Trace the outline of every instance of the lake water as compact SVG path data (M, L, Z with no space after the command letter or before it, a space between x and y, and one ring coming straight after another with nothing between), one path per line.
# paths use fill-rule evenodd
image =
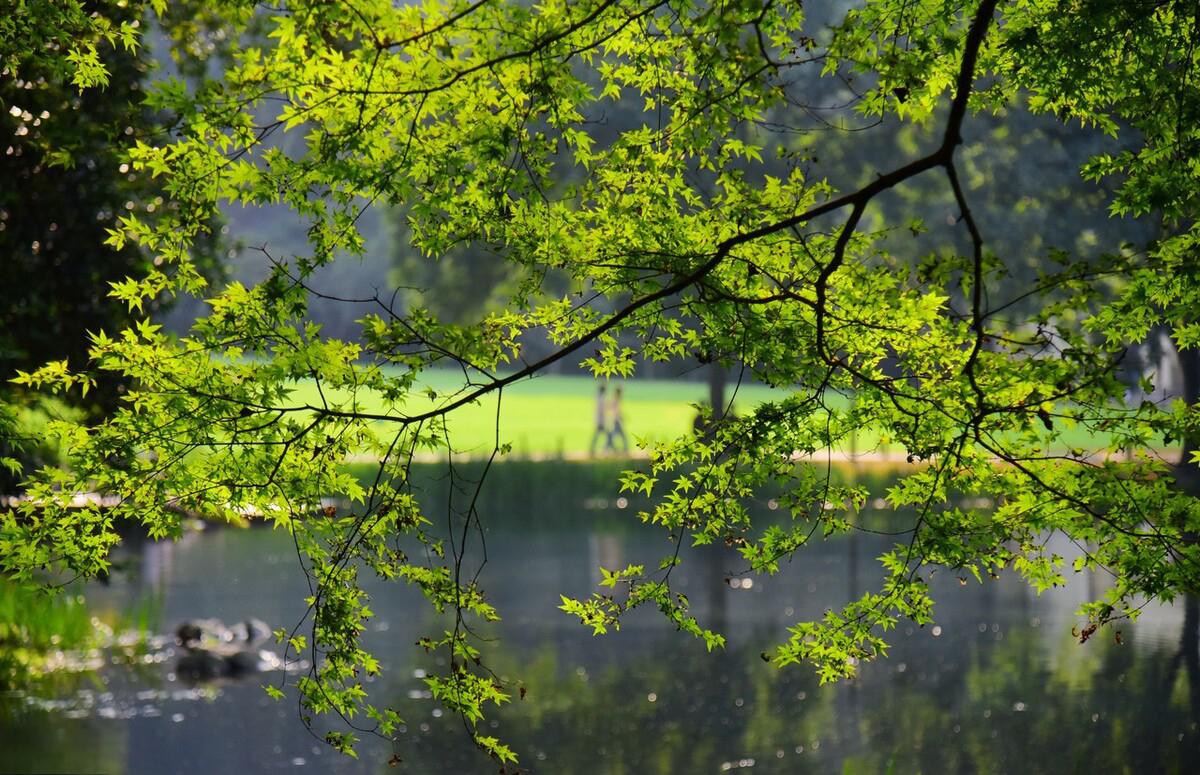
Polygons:
M486 592L504 617L486 653L496 672L523 680L528 695L491 714L488 730L514 746L524 767L536 773L1057 772L1193 772L1200 769L1200 662L1195 635L1196 606L1150 607L1137 623L1102 632L1083 645L1072 635L1073 611L1102 582L1075 576L1067 588L1038 597L1015 577L964 586L949 572L933 576L937 627L899 625L890 658L865 665L856 680L821 688L809 667L775 669L759 658L798 618L811 617L868 589L880 576L875 558L888 542L867 532L812 545L777 577L732 585L725 578L743 569L736 555L723 547L692 552L674 578L703 623L727 633L729 648L713 655L652 612L632 616L620 632L597 638L557 609L560 593L582 598L595 588L597 565L654 564L672 548L663 533L636 524L635 505L617 501L611 466L543 463L502 465L488 485ZM388 673L368 687L378 703L398 709L407 722L396 746L366 739L357 761L332 752L301 725L294 700L268 700L260 684L280 681L278 672L193 686L174 674L175 654L167 638L134 661L104 651L99 671L61 675L0 697L0 772L154 773L388 772L387 758L398 753L407 771L423 773L494 773L497 767L472 748L458 720L429 701L421 676L439 669L439 660L413 646L418 637L442 628L418 593L401 585L375 584L369 641ZM122 572L84 591L93 611L150 609L164 636L186 618L216 617L232 623L253 616L284 627L300 619L306 589L289 536L269 529L210 528L173 543L130 541L121 549ZM865 516L884 522L904 517L881 512ZM1184 638L1184 615L1192 621L1192 638Z

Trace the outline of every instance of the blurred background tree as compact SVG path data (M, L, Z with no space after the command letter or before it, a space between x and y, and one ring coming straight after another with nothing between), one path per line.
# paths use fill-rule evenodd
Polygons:
M109 297L110 283L143 275L154 259L132 243L116 250L104 242L120 216L134 213L153 221L157 212L169 207L160 182L131 170L124 155L134 142L160 137L172 118L147 109L142 96L154 74L153 61L141 31L148 3L30 4L0 19L0 135L5 138L0 156L0 275L0 410L7 419L7 430L0 424L0 455L11 462L0 470L0 495L14 491L17 482L15 462L34 467L54 460L54 445L43 432L47 417L97 418L116 408L125 385L113 376L102 380L83 398L74 393L69 401L31 395L8 382L19 371L30 371L49 361L65 360L71 368L83 367L88 359L89 333L121 331L137 318L124 304ZM201 271L215 278L220 272L216 244L210 237L195 246ZM174 300L166 296L151 301L148 311L160 316Z

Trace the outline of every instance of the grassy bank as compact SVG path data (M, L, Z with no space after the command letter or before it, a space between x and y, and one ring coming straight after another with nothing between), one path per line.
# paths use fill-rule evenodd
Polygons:
M514 454L524 457L557 456L570 457L587 455L592 441L598 381L585 375L571 376L550 375L524 380L505 388L501 396L491 392L476 403L454 411L448 423L456 449L464 453L485 455L496 441L497 401L501 401L499 432L500 443L512 443ZM673 438L690 430L697 412L693 404L707 400L708 390L706 383L674 380L633 380L606 382L610 389L622 385L624 426L632 448L639 439L652 442ZM440 398L432 400L420 393L399 409L411 415L432 409L461 386L461 372L431 371L422 376L422 385L436 391ZM771 398L779 398L786 394L758 385L736 387L731 383L727 392L733 399L735 412L744 413ZM390 409L378 395L364 391L357 395L357 409L366 412L384 412ZM322 398L315 385L307 382L297 387L291 399L318 405ZM348 397L324 394L327 400L344 400Z
M593 436L598 381L586 375L552 375L523 380L505 388L502 394L491 392L474 403L455 410L447 420L455 450L466 455L486 456L497 441L511 444L517 458L588 458ZM609 390L618 385L623 387L624 428L635 453L638 441L650 443L672 439L690 431L697 412L695 405L707 401L708 384L690 380L640 380L608 381ZM300 383L290 399L318 406L325 400L364 412L417 414L447 403L462 385L461 371L437 370L423 373L420 387L432 389L437 395L432 399L419 389L402 408L390 406L378 395L364 390L353 396L319 391L313 382ZM877 433L866 431L859 433L853 444L833 451L835 459L865 463L904 463L903 449ZM747 414L764 401L782 399L788 392L759 385L731 385L726 389L736 414ZM1060 454L1076 448L1096 453L1110 443L1107 436L1090 433L1086 428L1062 426L1059 438L1046 450ZM1155 448L1154 454L1176 455L1171 450ZM596 448L602 452L605 440L601 437ZM501 402L497 435L497 401Z

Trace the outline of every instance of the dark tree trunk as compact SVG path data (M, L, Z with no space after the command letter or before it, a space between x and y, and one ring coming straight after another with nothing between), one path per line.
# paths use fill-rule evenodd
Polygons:
M1190 348L1178 352L1178 357L1182 375L1183 389L1183 400L1190 406L1200 405L1200 350ZM1190 462L1194 451L1200 449L1200 439L1188 437L1183 440L1183 450L1182 455L1176 467L1176 480L1185 491L1195 496L1200 496L1200 467Z
M714 361L708 368L709 403L713 410L714 417L723 416L726 410L726 386L728 377L726 369L723 365Z
M1186 493L1194 497L1200 497L1200 467L1191 462L1193 454L1200 446L1200 438L1190 436L1183 438L1183 448L1181 456L1175 467L1175 476L1178 486ZM1200 350L1194 349L1179 350L1178 357L1182 375L1184 401L1190 406L1197 406L1200 402ZM1183 539L1186 544L1194 544L1200 537L1193 531L1184 531ZM1200 593L1200 588L1187 590L1193 594Z
M17 494L18 490L19 478L11 471L4 466L0 466L0 497L8 496ZM8 441L0 436L0 457L15 456L16 452Z

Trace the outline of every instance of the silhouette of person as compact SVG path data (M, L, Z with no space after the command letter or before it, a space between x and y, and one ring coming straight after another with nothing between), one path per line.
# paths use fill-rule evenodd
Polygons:
M606 387L602 383L598 388L595 412L595 427L590 446L590 455L595 458L597 444L602 436L606 436L606 450L611 440L608 434L607 419L607 413L608 407L605 398Z
M622 395L622 387L616 386L608 406L609 429L607 433L606 446L607 451L616 451L615 440L620 439L620 451L627 454L629 449L628 440L623 428L623 415L621 403Z

